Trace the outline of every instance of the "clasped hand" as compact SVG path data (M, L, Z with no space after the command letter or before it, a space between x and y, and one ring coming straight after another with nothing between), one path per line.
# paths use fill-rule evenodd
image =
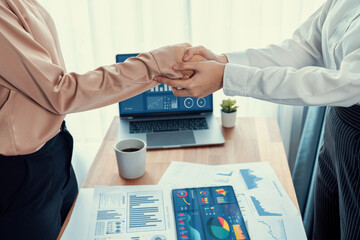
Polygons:
M195 47L191 47L187 48L182 59L184 61L171 67L174 69L182 72L184 76L182 79L172 79L161 76L154 77L154 80L172 87L172 90L175 96L189 96L199 98L204 97L222 88L223 86L223 77L225 65L228 61L225 55L217 55L202 46ZM192 72L192 75L188 74Z

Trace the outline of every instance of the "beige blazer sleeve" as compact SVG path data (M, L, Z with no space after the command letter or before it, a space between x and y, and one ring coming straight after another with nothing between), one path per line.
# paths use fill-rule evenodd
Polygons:
M43 36L35 35L40 33L29 32L15 14L5 9L0 9L0 86L19 92L49 111L56 114L63 114L93 109L121 101L136 95L157 85L152 78L158 75L164 75L173 78L178 78L182 77L181 73L173 70L171 66L181 60L182 54L188 44L183 44L172 46L168 46L145 53L121 63L100 67L94 70L81 74L72 72L68 73L65 69L39 41L34 38L41 39ZM43 41L52 41L50 39L43 39ZM44 25L43 33L47 31Z

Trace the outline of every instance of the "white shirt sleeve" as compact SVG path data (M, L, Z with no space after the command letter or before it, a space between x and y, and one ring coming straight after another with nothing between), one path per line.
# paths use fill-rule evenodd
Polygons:
M224 93L231 96L235 95L246 96L278 103L294 105L321 105L350 106L360 102L360 50L355 51L344 58L338 71L324 68L323 58L321 48L321 30L329 9L333 2L329 0L303 24L297 30L294 34L292 39L287 40L279 45L272 45L264 49L250 49L240 53L231 53L227 54L229 62L225 68L223 80L224 80Z
M228 95L237 95L246 96L278 103L294 105L315 105L350 106L360 102L360 48L344 58L342 62L339 70L333 70L320 67L311 66L298 69L291 67L277 67L259 68L230 63L226 65L224 75L225 82L224 85L224 92Z
M321 46L321 30L332 1L328 1L306 20L294 33L291 39L286 40L278 45L271 45L266 48L260 49L248 49L242 52L226 53L229 63L232 63L261 68L273 66L290 66L295 68L299 68L310 65L317 66L323 66Z

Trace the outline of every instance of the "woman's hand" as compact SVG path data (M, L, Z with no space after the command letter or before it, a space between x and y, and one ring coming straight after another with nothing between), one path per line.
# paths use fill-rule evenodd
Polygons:
M160 76L154 78L155 81L165 84L172 87L173 92L175 96L190 96L198 98L204 97L222 88L223 84L223 76L225 64L214 61L203 61L199 62L185 62L174 65L173 68L175 70L185 71L190 70L195 73L192 77L188 78L186 77L181 80L175 80Z

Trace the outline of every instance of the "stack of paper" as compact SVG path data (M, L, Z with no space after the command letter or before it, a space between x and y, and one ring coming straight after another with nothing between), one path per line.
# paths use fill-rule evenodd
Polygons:
M89 239L104 240L108 239L157 240L168 240L177 239L175 221L170 189L209 186L232 185L233 187L251 239L297 239L302 240L306 238L300 215L271 167L268 163L253 163L226 165L207 165L179 162L172 162L157 185L137 186L124 186L110 187L96 186L94 193L91 189L81 190L68 226L65 231L62 239Z
M172 162L158 184L165 185L174 188L196 186L232 185L235 191L238 202L249 232L251 239L270 239L274 240L287 239L295 239L304 240L306 237L300 214L289 197L269 163L265 162L253 163L246 163L227 165L208 165L179 162Z

